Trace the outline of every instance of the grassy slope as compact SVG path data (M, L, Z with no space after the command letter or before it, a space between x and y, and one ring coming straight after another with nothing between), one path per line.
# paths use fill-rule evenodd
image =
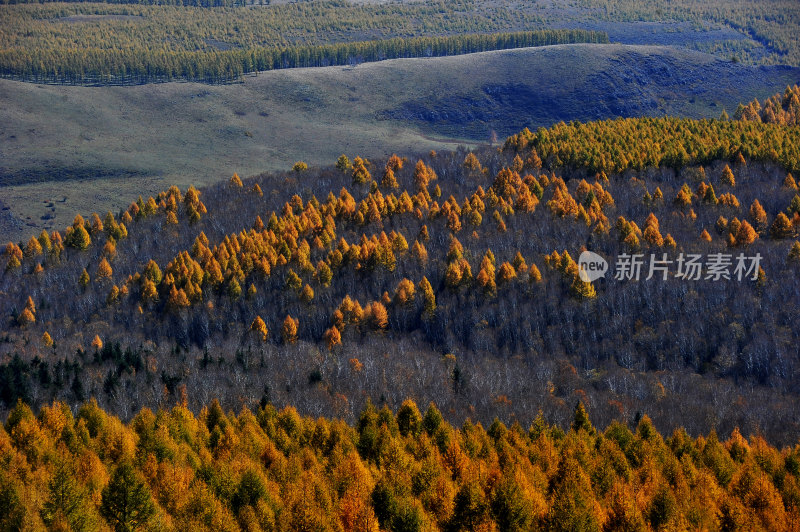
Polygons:
M301 158L311 164L330 164L340 153L374 155L395 152L409 153L444 148L458 142L482 141L495 129L501 136L531 125L547 125L558 120L602 118L612 116L677 114L694 117L718 116L723 106L732 111L737 102L771 94L800 79L797 70L748 67L725 62L704 54L663 47L608 45L574 45L495 52L447 58L397 60L356 66L274 71L247 78L241 85L215 86L185 83L105 88L40 86L0 80L0 180L0 240L19 239L41 227L64 227L76 212L102 211L124 207L139 194L152 194L175 183L181 186L210 183L237 172L243 175L287 167ZM54 188L52 180L71 180Z

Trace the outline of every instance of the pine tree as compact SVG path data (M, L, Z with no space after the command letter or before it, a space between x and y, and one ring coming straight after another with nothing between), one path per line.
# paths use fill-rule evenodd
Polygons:
M85 223L83 219L80 215L76 215L72 227L68 228L66 238L64 242L66 246L81 250L86 250L91 243L91 238L85 227Z
M86 288L90 282L90 277L86 269L83 269L83 270L79 278L79 284L82 288Z
M232 278L229 283L228 288L228 295L233 301L237 300L241 297L242 291L241 286L236 278Z
M406 399L398 410L396 418L397 423L400 434L405 437L410 436L416 437L422 429L422 416L415 402L410 399Z
M795 263L800 263L800 241L796 241L792 246L788 255L788 261Z
M66 526L73 531L94 530L97 526L87 510L89 505L86 495L65 463L60 463L48 484L48 497L41 509L41 517L45 524L52 529Z
M582 402L578 402L575 408L571 429L576 432L583 430L591 434L595 431L589 419L589 417Z
M156 509L147 485L139 479L134 469L129 463L125 462L115 470L107 486L103 489L100 508L100 512L103 517L116 532L128 532L145 528L150 520L155 514Z
M351 164L349 158L343 154L339 156L336 162L336 168L343 173L347 172L351 168Z
M800 213L800 195L795 195L792 200L789 207L787 208L787 212L790 216L795 213Z

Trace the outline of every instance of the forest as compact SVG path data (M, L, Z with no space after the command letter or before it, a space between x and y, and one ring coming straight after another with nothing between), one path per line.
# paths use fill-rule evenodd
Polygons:
M150 2L0 2L0 76L43 83L98 84L131 84L170 81L231 82L245 74L278 68L343 65L401 57L422 57L564 43L608 43L605 28L613 28L625 23L683 25L705 33L727 28L726 38L695 41L688 37L680 44L734 60L755 64L800 66L794 39L800 27L800 8L792 0L775 0L768 2L721 0L699 3L692 1L631 2L627 0L583 0L568 7L470 0L380 4L321 1L245 6L233 0Z
M116 213L76 215L71 227L5 244L0 282L0 401L9 410L21 399L36 408L56 399L76 407L88 398L126 421L142 409L168 406L186 389L194 412L218 398L225 408L292 405L304 414L334 416L353 422L368 400L396 409L407 398L438 405L447 420L460 425L466 415L487 425L495 417L528 425L540 409L549 423L565 426L577 401L585 403L600 426L650 415L663 434L680 427L695 435L739 429L746 435L763 435L773 445L794 445L797 439L798 328L794 325L800 255L800 193L792 172L798 172L798 128L777 123L722 117L718 120L647 118L564 124L512 136L500 146L370 160L343 155L331 167L310 168L300 160L290 171L180 191L176 186ZM576 261L585 248L603 255L614 270L622 254L669 261L673 268L662 277L634 280L610 275L590 283L581 279ZM678 260L690 255L733 262L738 255L761 258L747 275L712 276L708 263L693 280L677 275ZM762 104L787 116L797 114L796 86Z
M179 530L250 531L429 530L461 531L740 530L797 530L800 514L800 446L777 449L758 436L745 439L737 429L722 438L714 432L693 438L680 428L665 438L645 415L631 428L620 422L596 429L582 403L577 403L567 432L538 416L527 428L494 420L488 428L466 420L459 428L447 423L432 402L423 413L413 401L405 400L396 411L367 404L353 426L331 419L301 416L291 407L278 410L268 403L254 410L226 411L214 401L196 415L185 406L185 400L154 412L144 407L127 424L99 408L94 400L83 404L75 415L66 403L43 405L36 414L26 405L18 402L0 427L0 529L6 530Z
M517 48L576 43L608 43L608 37L605 33L580 30L540 30L528 32L458 35L451 36L403 38L318 45L300 45L278 48L230 49L219 51L165 51L161 46L154 49L79 49L37 48L21 51L8 48L0 49L0 75L25 81L53 83L116 85L137 84L178 80L214 83L237 81L242 75L277 69L328 66L354 66L360 63L400 58L435 57Z

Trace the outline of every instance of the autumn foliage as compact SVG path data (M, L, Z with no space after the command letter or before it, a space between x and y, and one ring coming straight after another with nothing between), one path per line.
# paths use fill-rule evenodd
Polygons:
M798 448L776 449L757 436L746 440L737 429L723 440L714 432L694 438L680 428L665 438L645 415L633 427L615 421L603 430L593 426L588 412L579 403L567 432L538 416L527 429L516 423L506 425L497 419L487 428L467 420L459 429L447 423L432 402L423 413L412 400L405 400L396 412L368 404L352 426L333 419L302 417L291 406L277 411L270 403L255 411L225 412L215 400L196 415L181 405L155 411L141 409L127 425L105 412L93 401L81 405L75 415L64 402L43 406L37 416L21 401L9 414L0 433L0 459L4 465L0 486L3 529L37 528L144 530L265 530L599 530L696 528L707 529L790 530L798 518Z

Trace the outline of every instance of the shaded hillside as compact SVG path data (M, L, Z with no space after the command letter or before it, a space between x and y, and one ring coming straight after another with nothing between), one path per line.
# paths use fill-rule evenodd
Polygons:
M394 60L348 68L297 69L264 73L231 86L209 86L189 83L105 88L40 86L0 80L0 150L2 154L0 200L9 210L0 212L0 234L15 240L23 237L28 227L53 229L70 223L74 213L123 208L137 194L154 195L174 184L183 187L214 183L236 172L243 176L288 168L299 159L315 166L330 164L342 151L372 156L438 150L464 143L486 142L493 130L503 137L525 127L583 118L630 116L637 113L717 118L725 107L731 115L739 102L767 96L800 80L797 70L754 68L722 61L707 55L664 47L590 46L577 45L476 54L444 58ZM76 180L54 195L51 182Z
M681 425L698 434L711 427L763 434L776 442L794 442L800 425L793 405L798 393L798 331L792 314L797 302L800 208L797 184L787 171L800 169L798 129L756 122L629 119L525 131L509 139L503 149L431 153L422 158L340 159L335 168L292 171L183 191L175 186L150 199L140 198L121 213L77 217L69 228L6 246L0 315L4 320L2 398L9 406L19 397L35 402L57 397L76 403L89 396L122 415L169 400L185 384L194 409L218 396L226 405L252 405L264 398L308 412L354 416L367 397L396 407L408 395L423 403L433 400L456 421L465 411L485 422L499 414L526 423L541 408L550 419L563 421L578 398L590 404L601 423L650 411L665 430ZM634 280L609 276L592 284L578 278L576 260L584 247L602 254L616 270L621 253L667 256L673 266L664 278ZM697 279L676 277L679 256L692 253L703 258ZM710 276L709 259L726 254L730 262L726 278ZM738 268L739 255L761 259L746 272Z
M559 121L586 121L617 117L663 116L718 117L725 108L732 114L743 93L754 92L766 97L763 86L778 86L783 81L798 78L798 71L787 67L748 67L702 54L665 48L626 46L588 47L584 46L556 47L542 51L524 62L517 72L510 64L506 72L479 87L445 91L432 98L425 97L404 102L392 109L382 112L379 116L411 122L442 135L461 135L479 139L489 127L504 136L524 127L546 127Z

